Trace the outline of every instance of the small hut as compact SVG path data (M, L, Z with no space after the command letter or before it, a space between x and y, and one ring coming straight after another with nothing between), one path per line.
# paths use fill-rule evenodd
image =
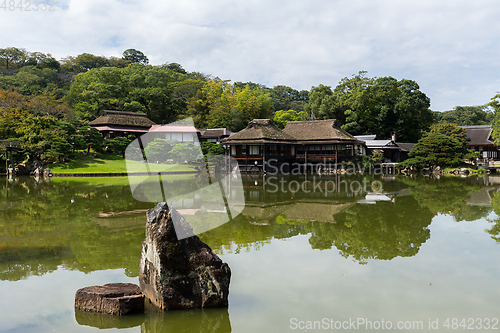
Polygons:
M138 136L148 132L151 126L155 124L154 122L149 119L145 113L127 112L123 111L103 110L100 117L90 122L89 125L94 127L100 131L106 139L113 138L119 136L133 135Z

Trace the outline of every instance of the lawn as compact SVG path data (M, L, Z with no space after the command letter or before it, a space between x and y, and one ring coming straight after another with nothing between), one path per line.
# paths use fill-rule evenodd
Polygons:
M139 172L160 172L183 171L194 171L194 167L190 165L184 164L177 165L171 164L164 164L144 163L136 161L127 161L119 155L110 155L100 154L95 158L90 155L78 155L76 159L69 162L49 165L48 167L54 174L61 173L116 173Z

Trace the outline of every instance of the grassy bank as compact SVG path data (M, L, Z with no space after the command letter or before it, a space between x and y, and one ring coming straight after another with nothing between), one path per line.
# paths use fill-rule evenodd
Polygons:
M99 156L95 157L88 155L78 155L76 159L69 162L54 164L47 166L54 174L63 173L116 173L139 172L151 171L153 172L186 171L191 171L195 170L192 166L183 164L179 165L158 164L150 163L144 163L136 161L127 161L119 155L109 155L99 154Z

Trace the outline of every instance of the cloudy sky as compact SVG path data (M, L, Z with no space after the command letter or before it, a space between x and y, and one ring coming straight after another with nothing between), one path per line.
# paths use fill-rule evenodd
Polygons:
M12 6L0 9L0 48L15 46L33 52L51 53L56 59L87 53L106 56L120 56L125 49L134 48L146 53L152 65L174 62L180 63L187 71L196 71L234 81L251 81L269 86L286 85L302 91L321 84L335 87L341 79L366 69L369 77L389 76L415 80L431 100L431 109L440 111L449 110L458 105L483 105L500 91L499 63L500 43L500 2L496 0L286 0L154 0L47 0L52 7L35 11L36 0L24 0L24 5L31 3L30 12Z

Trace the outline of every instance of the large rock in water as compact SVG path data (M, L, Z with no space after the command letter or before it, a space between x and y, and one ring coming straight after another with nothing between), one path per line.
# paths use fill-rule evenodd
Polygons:
M204 243L196 235L178 240L174 226L184 229L183 233L192 228L175 209L169 209L166 203L160 203L154 209L150 209L147 213L146 236L142 246L139 281L143 293L154 304L163 309L175 309L217 307L227 307L231 272L229 266L225 263Z

